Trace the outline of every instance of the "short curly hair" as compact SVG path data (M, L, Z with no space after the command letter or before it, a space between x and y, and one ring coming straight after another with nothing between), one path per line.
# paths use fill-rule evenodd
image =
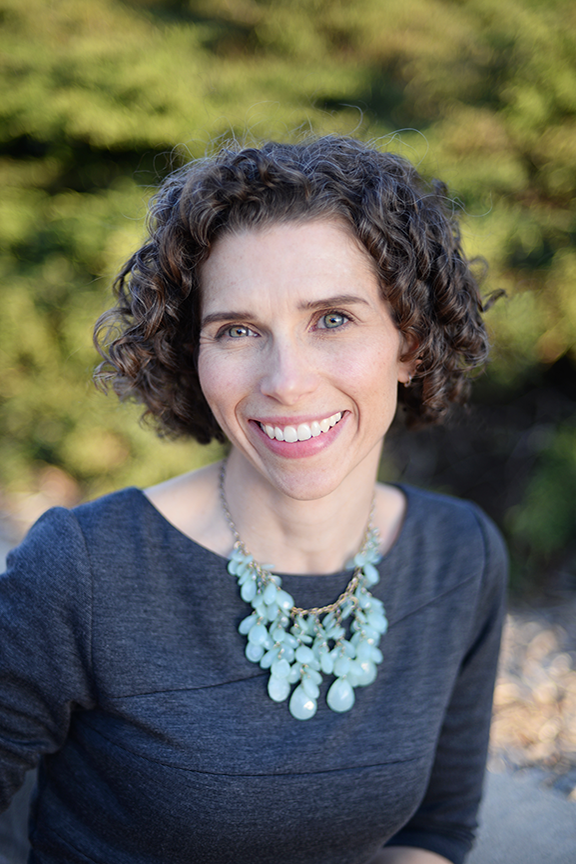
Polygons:
M330 136L296 144L268 142L260 147L225 147L215 156L194 161L167 178L150 204L147 241L131 256L115 280L116 306L100 317L95 329L95 342L104 360L97 369L97 380L105 389L110 383L121 399L134 398L145 406L144 416L154 419L161 434L192 436L202 444L225 439L202 392L197 371L200 311L200 271L216 240L226 233L244 229L258 229L272 224L328 219L344 222L373 258L383 297L389 304L396 325L411 348L402 359L414 361L416 371L411 388L400 388L399 399L404 405L409 426L436 423L444 417L451 404L466 402L470 371L485 365L489 343L481 317L482 303L478 285L461 248L459 229L443 183L427 184L408 161L353 139Z

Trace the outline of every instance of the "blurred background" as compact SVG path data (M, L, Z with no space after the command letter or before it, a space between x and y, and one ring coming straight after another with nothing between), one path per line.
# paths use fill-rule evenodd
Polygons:
M564 795L576 800L576 187L576 6L572 0L19 0L0 0L0 552L5 551L41 512L55 503L69 506L127 484L146 486L219 457L218 448L160 441L138 423L138 410L97 393L90 379L97 357L92 345L92 322L109 305L112 276L141 239L147 200L167 172L232 136L250 143L273 137L295 141L310 132L355 135L411 159L426 176L446 180L461 217L466 251L489 262L483 291L507 291L487 315L495 350L490 368L476 383L472 408L446 428L407 434L399 421L390 433L381 471L382 479L411 482L476 500L500 524L511 549L513 614L509 615L495 700L491 766L496 770L533 766Z
M576 6L567 0L86 0L0 0L2 63L0 110L0 271L0 504L8 531L18 533L52 503L72 504L126 484L147 485L216 457L218 450L162 441L138 424L138 411L96 393L90 379L97 358L91 342L92 321L109 305L112 275L141 238L147 199L165 173L230 136L253 142L269 137L296 139L307 132L352 134L409 157L426 176L445 179L461 213L467 254L484 256L490 265L483 290L508 292L487 315L495 346L490 370L478 380L472 410L446 429L407 434L399 424L391 434L381 476L416 483L475 499L495 518L510 542L516 596L570 591L576 587L576 291Z

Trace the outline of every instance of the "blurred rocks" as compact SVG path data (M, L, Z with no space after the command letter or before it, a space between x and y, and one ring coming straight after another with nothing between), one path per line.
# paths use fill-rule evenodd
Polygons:
M507 617L494 699L489 768L493 771L540 769L543 783L576 802L576 597L568 595L563 603L534 609L525 608L512 611Z

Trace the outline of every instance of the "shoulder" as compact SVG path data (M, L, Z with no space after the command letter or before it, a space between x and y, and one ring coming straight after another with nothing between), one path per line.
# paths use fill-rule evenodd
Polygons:
M7 558L8 570L21 569L28 573L41 572L44 580L72 571L77 575L90 567L91 550L105 548L108 542L117 548L119 538L130 533L127 527L142 519L142 515L148 505L142 493L133 487L103 497L69 510L61 507L51 508L42 515L30 529L20 545L10 552Z
M405 558L415 567L422 568L433 578L437 589L446 589L468 581L476 584L480 593L501 595L505 589L508 569L508 557L505 542L498 528L479 506L472 502L447 495L401 485L408 501L403 549Z
M399 486L407 496L409 513L413 524L443 543L462 545L472 542L484 545L493 554L506 557L506 549L502 535L495 524L480 507L473 502L448 495L424 490L408 485Z
M137 521L144 520L151 515L147 510L153 510L142 491L134 487L128 487L77 506L70 511L71 518L75 520L83 532L93 534L97 532L118 534L123 532Z

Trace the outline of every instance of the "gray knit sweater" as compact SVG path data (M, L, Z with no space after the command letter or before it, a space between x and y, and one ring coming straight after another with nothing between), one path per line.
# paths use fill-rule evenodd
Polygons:
M409 499L401 536L379 566L381 581L372 592L384 602L391 627L380 643L384 657L375 683L357 690L356 704L347 714L334 714L325 704L326 681L316 716L305 722L293 719L285 703L273 703L265 692L268 674L244 657L245 640L236 627L248 611L222 558L188 539L158 513L139 490L129 489L72 510L54 509L41 518L9 560L9 570L0 580L0 805L5 807L27 770L42 757L39 784L32 818L30 863L48 864L364 864L385 842L423 847L461 864L472 840L483 775L503 603L506 557L501 538L490 521L471 504L402 486ZM285 575L282 583L302 607L320 606L338 597L350 577L346 572L324 576Z

